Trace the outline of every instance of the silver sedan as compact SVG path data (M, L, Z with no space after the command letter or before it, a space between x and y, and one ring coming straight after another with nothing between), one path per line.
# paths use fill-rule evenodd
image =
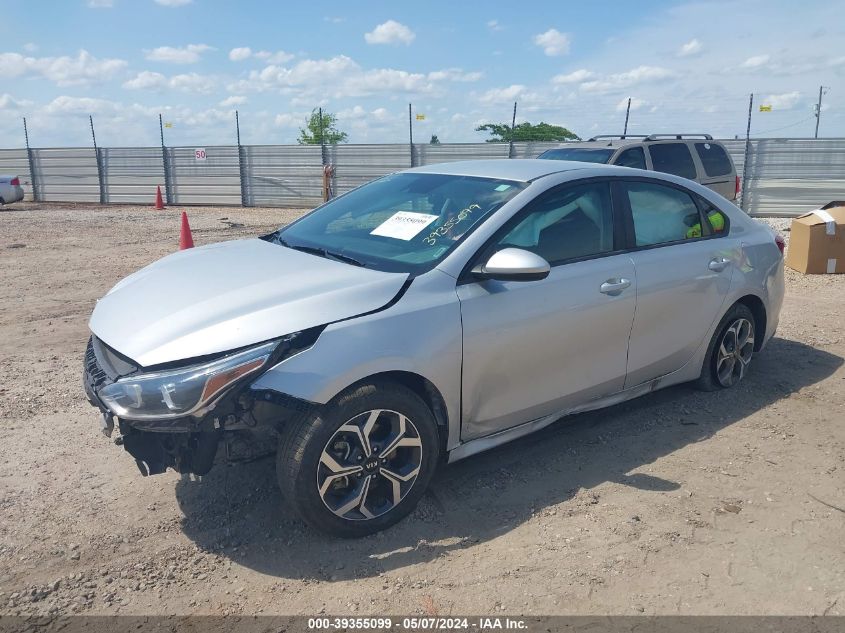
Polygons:
M488 160L428 166L386 176L327 203L292 224L261 238L220 243L172 254L123 280L98 302L90 322L92 335L85 358L85 387L90 401L102 411L105 434L119 426L119 440L146 476L167 470L203 474L213 466L221 443L244 433L276 456L279 484L287 504L315 528L341 536L361 536L390 526L413 510L439 462L461 459L537 430L569 414L609 406L679 382L693 381L706 391L733 388L745 375L753 358L774 334L783 297L783 241L713 191L680 177L619 167L543 160Z

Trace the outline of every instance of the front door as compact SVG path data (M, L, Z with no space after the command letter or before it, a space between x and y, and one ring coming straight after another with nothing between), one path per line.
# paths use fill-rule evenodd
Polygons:
M620 240L615 234L609 183L596 181L583 184L568 184L542 194L501 230L479 257L480 264L501 248L513 247L527 249L545 258L552 266L549 276L541 281L468 281L458 286L463 328L462 440L474 439L571 408L587 401L622 390L625 377L628 339L634 315L636 288L634 266L628 255L615 252Z

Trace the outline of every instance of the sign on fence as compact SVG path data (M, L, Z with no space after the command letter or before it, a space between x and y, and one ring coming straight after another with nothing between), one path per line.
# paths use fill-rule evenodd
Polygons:
M205 161L207 158L206 149L204 148L199 148L195 149L195 160L198 161Z

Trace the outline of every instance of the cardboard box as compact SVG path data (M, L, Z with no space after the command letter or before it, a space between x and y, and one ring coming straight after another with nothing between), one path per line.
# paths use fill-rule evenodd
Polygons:
M836 273L845 273L845 201L834 201L819 209L795 218L791 225L789 243L786 255L785 265L799 272L815 274Z

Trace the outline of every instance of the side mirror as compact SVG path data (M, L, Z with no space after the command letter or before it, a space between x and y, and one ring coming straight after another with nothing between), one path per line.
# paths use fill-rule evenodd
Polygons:
M529 281L542 280L550 274L550 264L543 258L529 251L516 248L506 248L493 254L485 264L476 267L472 272L475 277L481 279L490 279L502 281Z

